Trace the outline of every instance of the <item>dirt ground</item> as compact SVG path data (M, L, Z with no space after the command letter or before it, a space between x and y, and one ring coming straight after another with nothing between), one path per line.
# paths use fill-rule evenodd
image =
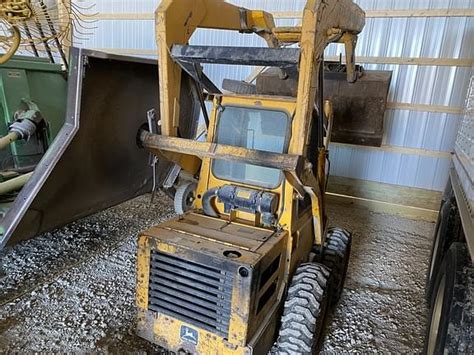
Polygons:
M159 350L134 334L135 311L134 298L135 288L135 239L139 231L173 216L172 203L162 195L150 206L149 196L144 196L11 248L6 251L3 260L6 277L0 280L0 352L133 352L150 353ZM427 311L423 296L424 280L429 252L433 223L416 221L394 216L374 213L354 207L330 205L328 209L332 225L344 227L352 231L354 235L351 258L346 286L339 304L329 319L323 347L323 353L355 352L416 353L421 352Z

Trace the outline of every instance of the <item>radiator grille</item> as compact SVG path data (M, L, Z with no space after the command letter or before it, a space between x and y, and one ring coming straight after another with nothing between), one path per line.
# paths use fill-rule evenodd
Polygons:
M182 259L168 254L151 251L148 303L148 309L152 311L162 313L197 326L225 337L227 337L229 326L231 307L232 285L232 274L216 268Z

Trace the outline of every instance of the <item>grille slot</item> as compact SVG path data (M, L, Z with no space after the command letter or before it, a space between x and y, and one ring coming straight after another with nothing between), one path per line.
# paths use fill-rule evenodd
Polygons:
M150 272L148 298L148 309L155 312L160 312L226 337L228 333L231 309L232 285L232 274L226 271L180 258L153 250L150 259Z

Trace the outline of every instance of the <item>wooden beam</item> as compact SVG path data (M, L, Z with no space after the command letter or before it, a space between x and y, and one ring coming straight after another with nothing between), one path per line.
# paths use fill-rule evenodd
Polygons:
M397 17L401 18L420 17L470 17L474 16L474 9L470 8L454 8L450 9L397 9L375 10L370 10L366 11L368 18L392 18Z
M331 193L326 193L326 201L331 204L349 205L363 208L375 212L397 215L403 217L416 220L422 220L430 222L436 222L438 214L438 211L427 209L396 204L387 202L368 199Z
M331 142L331 145L336 146L351 148L357 147L357 149L373 150L394 153L398 154L411 155L426 156L436 158L451 159L451 152L430 150L425 149L413 148L399 146L387 145L383 145L380 147L366 146L358 145L354 145L343 143Z
M458 8L456 9L392 9L370 10L366 10L366 18L401 18L424 17L474 17L474 9L466 8ZM88 17L88 19L103 20L154 20L154 15L151 11L150 13L104 13L98 14L92 17ZM280 11L272 13L275 19L301 19L301 11Z
M327 191L331 193L342 195L349 196L390 203L400 205L432 210L435 211L439 210L442 192L438 191L417 188L385 183L337 176L331 175L328 180L328 186Z
M393 102L387 102L387 109L405 110L425 112L445 113L450 114L463 114L464 109L460 107L446 106L442 105L422 104L405 103Z
M400 18L423 17L470 17L474 16L474 9L468 8L457 8L449 9L443 8L445 9L389 9L369 10L365 10L366 14L366 18ZM297 11L283 11L279 12L273 12L274 17L278 19L293 19L301 17L301 12Z
M336 176L330 175L328 182L328 189L326 195L328 203L343 205L355 206L375 212L392 214L416 220L420 219L432 222L436 221L442 196L442 192L417 188L357 179Z
M474 59L468 58L439 58L417 57L385 57L363 56L356 56L356 62L360 63L369 64L384 64L407 65L435 66L445 66L468 67L472 67L474 64ZM335 56L324 57L327 61L339 61L341 57ZM345 57L342 57L342 61L345 62Z

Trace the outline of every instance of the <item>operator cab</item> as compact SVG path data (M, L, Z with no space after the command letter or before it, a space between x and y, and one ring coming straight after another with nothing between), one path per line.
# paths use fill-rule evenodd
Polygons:
M260 166L249 163L205 158L202 165L200 174L201 178L198 186L196 208L202 208L204 214L214 217L225 214L231 220L239 221L256 226L273 227L278 227L283 208L285 181L283 170ZM208 135L208 141L218 144L244 148L265 152L284 154L288 152L291 137L292 125L292 118L295 112L296 100L291 98L259 97L251 97L227 95L214 97Z

